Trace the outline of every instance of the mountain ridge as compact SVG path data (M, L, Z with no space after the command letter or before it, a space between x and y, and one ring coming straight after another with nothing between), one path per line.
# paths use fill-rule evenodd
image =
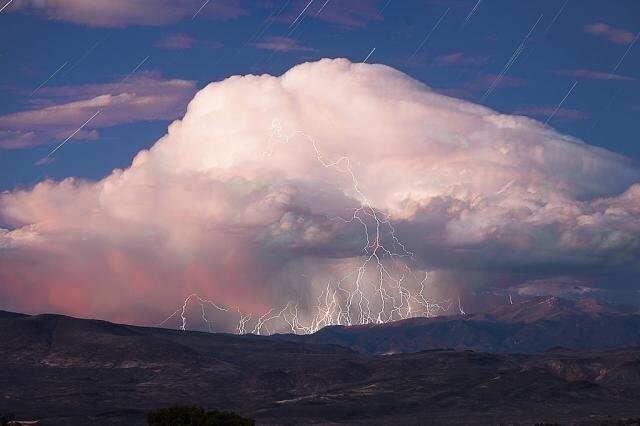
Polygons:
M259 424L362 424L399 425L424 423L451 424L494 424L508 422L551 422L618 418L640 415L640 347L617 349L580 351L558 348L536 354L490 353L442 349L383 356L361 353L343 346L284 341L273 337L197 332L135 326L48 314L31 316L0 316L0 412L14 412L18 419L39 419L46 425L144 424L147 411L176 404L198 404L209 409L231 410L257 420Z
M390 323L349 326L328 326L310 335L277 334L271 337L277 339L309 343L336 344L365 353L378 354L403 353L439 348L468 349L491 352L522 352L529 353L542 352L552 347L561 346L576 349L604 348L640 345L640 315L635 308L611 305L592 299L583 299L576 301L554 297L540 297L513 304L502 305L484 312L465 315L411 318Z

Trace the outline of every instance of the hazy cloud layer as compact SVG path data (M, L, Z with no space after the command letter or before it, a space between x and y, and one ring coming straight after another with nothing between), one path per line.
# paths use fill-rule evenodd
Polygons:
M440 95L400 72L382 65L354 64L342 59L300 64L281 76L237 76L208 85L191 100L184 118L171 124L166 135L148 150L138 152L131 165L96 182L67 179L61 182L45 181L28 190L0 194L0 288L0 298L6 308L30 311L52 310L111 319L152 323L173 310L187 294L196 293L255 313L289 299L313 299L330 279L353 267L360 258L365 238L360 225L335 218L349 218L364 197L393 223L399 239L415 255L407 264L414 272L432 271L429 290L451 295L464 289L518 286L538 280L569 282L573 287L630 288L637 274L640 257L640 171L630 160L559 133L537 121L525 117L505 115L460 99ZM346 157L358 182L357 191L343 161L338 168L322 166Z
M171 34L164 37L158 42L156 46L163 49L177 50L188 49L192 47L196 43L195 39L185 34L176 33L178 34Z
M632 32L622 29L616 28L604 23L595 23L586 25L583 28L585 32L591 34L603 37L609 41L613 43L620 44L630 44L634 40L635 36Z
M274 37L266 37L265 39L248 44L251 46L259 49L270 50L280 52L305 51L307 52L316 50L312 48L300 44L298 40L286 37L272 36Z
M379 21L383 19L381 10L386 2L379 0L360 0L356 1L324 0L309 2L309 0L293 0L280 19L284 22L294 22L298 17L303 18L300 14L305 10L304 19L315 19L333 24L345 29L363 28L373 21Z
M606 72L594 70L578 69L569 69L565 70L557 70L556 73L560 75L570 76L570 77L583 79L606 80L621 80L628 81L635 80L635 78L628 76Z
M97 139L98 135L97 129L138 121L176 118L183 112L187 102L195 91L195 82L177 79L164 79L154 73L142 73L113 83L75 86L65 86L41 89L39 93L40 99L35 100L36 108L0 116L0 149L16 149L62 141L99 110L103 111L80 132L73 137L77 140Z
M487 56L478 56L468 55L461 52L455 52L448 54L439 56L436 61L439 65L448 66L479 66L484 65L490 62L491 58Z
M57 0L15 0L7 7L6 12L22 12L52 20L69 22L77 24L98 27L121 27L131 25L166 25L194 15L204 3L199 0ZM223 20L236 18L246 15L247 11L235 0L218 0L210 2L198 15L206 18Z

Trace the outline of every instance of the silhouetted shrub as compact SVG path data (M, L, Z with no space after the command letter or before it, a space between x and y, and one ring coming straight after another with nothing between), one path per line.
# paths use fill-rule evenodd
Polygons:
M15 415L12 413L0 413L0 426L7 426L9 422L15 420Z
M256 423L253 420L242 417L232 412L216 411L206 411L201 407L193 405L194 406L175 406L168 408L155 410L148 413L147 419L150 426L252 426Z

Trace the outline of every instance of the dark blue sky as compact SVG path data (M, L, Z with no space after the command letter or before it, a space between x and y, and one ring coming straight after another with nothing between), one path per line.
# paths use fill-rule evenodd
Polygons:
M600 1L570 0L525 1L503 0L460 1L342 0L243 1L212 0L193 18L205 0L139 1L128 9L127 2L116 1L104 10L86 10L80 1L67 0L50 7L49 3L14 0L0 14L0 190L28 187L45 178L61 179L68 176L100 178L114 168L127 166L136 152L151 145L165 133L168 122L183 115L184 107L197 88L235 74L260 73L281 74L295 64L325 57L343 57L360 62L375 48L368 61L386 64L399 69L439 91L486 105L503 113L528 115L544 122L553 114L550 124L565 133L640 161L640 148L636 138L640 106L640 47L633 44L640 27L640 2L634 0ZM76 109L68 104L143 90L155 105L163 83L171 84L171 93L161 111L127 103L110 107L40 165L35 165L88 119L92 110L86 105ZM531 34L502 79L496 78L531 30ZM553 111L573 86L561 107Z

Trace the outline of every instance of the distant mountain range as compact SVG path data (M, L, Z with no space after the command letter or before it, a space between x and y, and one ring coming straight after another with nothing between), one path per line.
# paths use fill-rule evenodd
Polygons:
M330 326L310 335L278 335L274 337L282 340L321 344L335 344L353 349L360 352L374 354L387 354L413 352L438 348L467 349L490 352L517 352L528 353L541 352L554 347L581 349L640 346L640 313L634 308L611 306L593 299L574 301L553 297L540 297L517 303L503 305L483 313L429 318L413 318L385 324L373 324L353 326Z
M47 314L32 316L0 312L0 413L13 412L19 420L40 420L43 425L145 424L146 411L175 404L198 404L208 409L232 410L257 420L259 424L359 424L400 425L423 424L478 424L564 422L601 424L623 418L640 418L640 347L581 351L557 348L536 354L483 353L466 350L435 350L383 356L357 352L339 345L284 341L292 336L265 337L180 331L124 325ZM340 336L342 343L372 352L390 352L400 347L417 351L421 346L443 342L445 346L473 346L476 338L482 345L503 348L514 335L533 348L532 339L547 332L566 337L566 343L607 345L621 341L625 347L636 340L622 341L623 336L637 336L636 314L591 302L577 303L548 299L507 306L484 314L454 318L416 319L383 325L355 327L332 327L300 340ZM587 332L599 323L614 336L587 339ZM581 332L575 339L568 334L572 327ZM542 346L559 343L549 337ZM579 325L564 324L578 319Z

